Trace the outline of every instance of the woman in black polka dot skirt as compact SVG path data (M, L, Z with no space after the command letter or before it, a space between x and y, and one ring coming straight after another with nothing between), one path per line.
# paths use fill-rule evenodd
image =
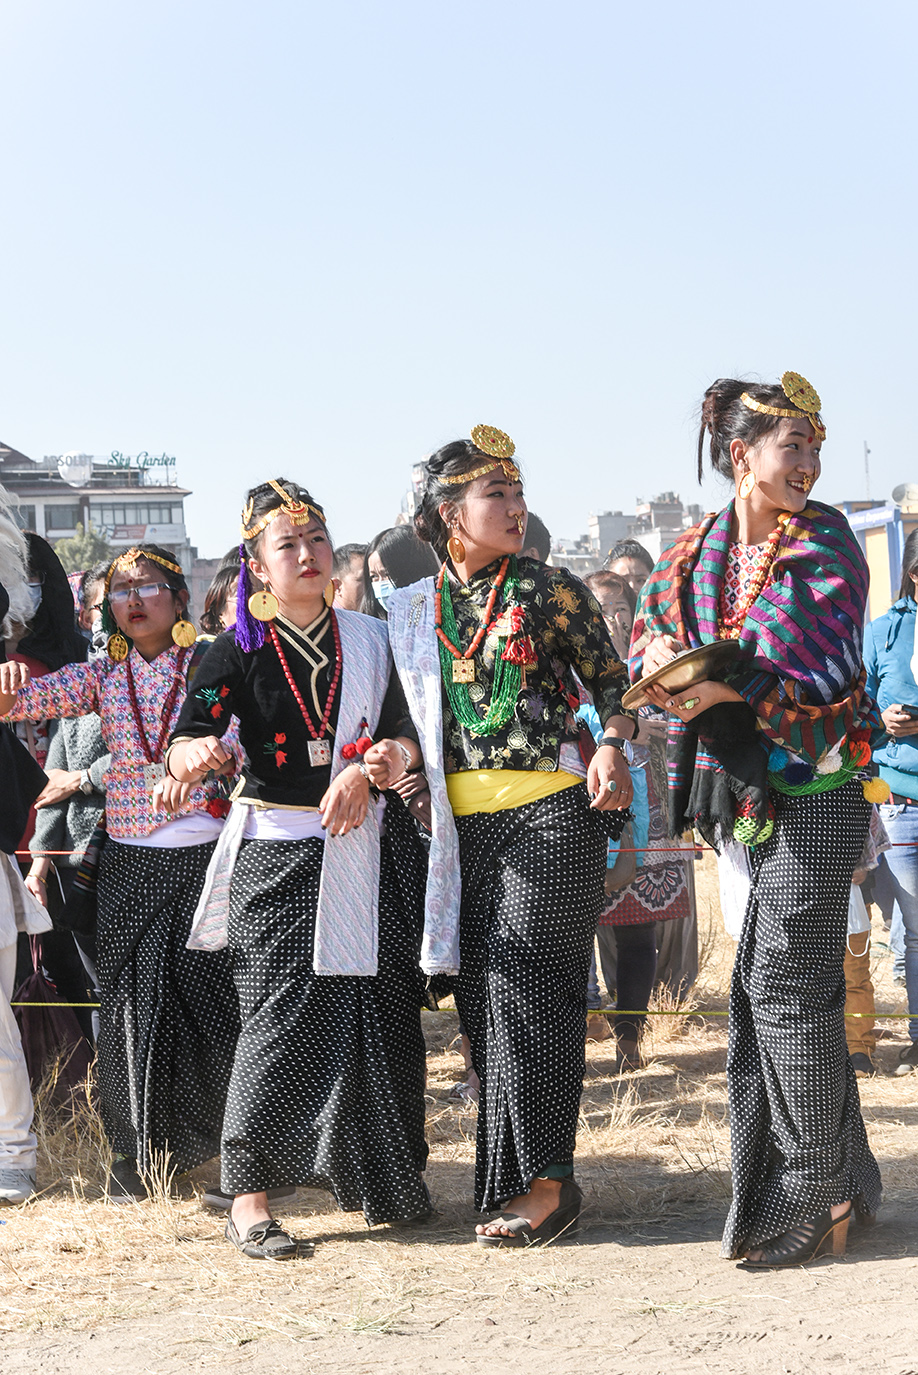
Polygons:
M428 974L460 964L456 999L481 1085L475 1177L475 1205L484 1212L503 1205L502 1215L477 1228L477 1241L486 1246L518 1246L556 1236L576 1225L582 1195L573 1177L573 1156L584 1065L585 987L597 914L601 905L608 833L618 833L633 789L623 749L635 726L620 710L626 679L594 598L576 577L517 554L525 546L526 508L509 438L482 425L466 440L450 443L432 456L415 528L444 561L439 574L392 593L388 606L391 647L423 746L433 817L423 967ZM585 773L574 716L578 703L572 668L591 691L607 734ZM367 765L382 787L388 775L370 750Z
M229 1091L222 1141L222 1190L234 1197L225 1235L249 1258L283 1260L296 1255L296 1243L273 1218L266 1191L299 1185L329 1189L344 1210L362 1210L371 1224L420 1220L431 1211L424 1179L424 1046L419 1017L424 988L418 964L424 909L412 865L417 847L398 844L398 827L413 825L401 804L385 811L372 799L362 756L374 737L390 752L396 777L420 763L420 754L391 662L384 624L356 613L333 611L332 548L322 510L296 485L280 480L253 489L243 515L244 548L235 627L213 641L187 698L168 755L169 770L190 782L223 760L221 739L231 714L239 718L244 777L208 875L190 943L197 949L218 949L228 942L242 1022ZM267 591L250 594L249 564Z
M632 677L662 669L678 651L726 641L736 654L719 660L724 680L704 680L678 690L648 684L646 697L672 714L668 747L671 830L693 822L713 845L746 907L731 992L728 1074L731 1113L733 1200L723 1239L723 1255L763 1269L800 1264L827 1250L843 1253L850 1217L872 1222L880 1200L880 1174L868 1144L845 1040L843 963L851 875L864 841L875 782L861 780L878 714L866 692L860 645L868 581L866 562L842 514L808 497L820 473L824 432L817 393L798 374L785 373L778 387L721 379L705 393L699 442L699 478L706 439L714 469L736 482L735 500L685 533L658 563L643 589L632 640Z

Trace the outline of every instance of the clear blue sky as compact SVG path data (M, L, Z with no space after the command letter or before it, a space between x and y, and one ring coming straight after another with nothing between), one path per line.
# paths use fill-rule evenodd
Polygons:
M337 540L367 538L392 520L413 461L484 420L515 437L532 505L558 535L583 531L590 509L622 508L665 487L712 506L722 495L712 482L700 498L693 478L694 414L704 388L716 375L804 373L821 393L829 435L818 496L827 501L864 495L863 441L872 447L872 495L918 476L914 417L916 197L914 61L918 8L908 3L570 3L308 3L225 0L0 0L3 75L0 147L3 193L1 438L32 456L71 450L175 453L189 500L190 533L204 555L217 555L235 539L243 489L278 472L303 481L325 505Z

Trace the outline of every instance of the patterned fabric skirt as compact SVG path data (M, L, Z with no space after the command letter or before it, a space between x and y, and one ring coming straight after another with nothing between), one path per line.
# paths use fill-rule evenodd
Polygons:
M586 787L580 784L519 808L457 817L461 864L460 971L455 992L461 1020L471 1042L473 1065L481 1080L475 1177L475 1205L483 1212L528 1189L533 1179L550 1164L572 1164L584 1068L586 987L597 916L603 896L607 833L600 818L589 808Z
M379 913L379 967L375 977L315 976L311 964L324 841L317 839L243 842L233 877L229 939L242 1022L226 1112L222 1153L222 1187L233 1194L291 1185L328 1189L344 1211L363 1211L369 1224L402 1221L425 1214L429 1205L422 1177L427 1154L424 1132L425 1048L419 1015L425 985L419 969L422 909L411 880L403 887L401 850L383 838Z
M654 785L654 778L648 768L647 779L649 815L648 842L639 858L640 866L633 881L613 896L599 916L599 925L633 925L688 918L694 914L693 849L689 848L684 858L676 847L681 843L668 834L666 809L661 803Z
M867 1143L855 1075L847 1055L844 1022L845 985L843 967L851 875L867 832L869 808L858 780L826 793L796 798L778 795L776 825L771 839L754 849L752 887L740 939L731 990L728 1080L731 1121L733 1200L723 1236L722 1254L731 1259L860 1194L869 1210L876 1211L881 1191L879 1169Z
M102 992L98 1046L98 1072L103 1123L114 1151L137 1159L142 1169L154 1168L167 1150L169 1170L187 1171L219 1154L223 1113L238 1028L237 1002L227 953L191 951L184 948L214 843L172 850L124 844L109 838L102 852L98 885L98 973Z

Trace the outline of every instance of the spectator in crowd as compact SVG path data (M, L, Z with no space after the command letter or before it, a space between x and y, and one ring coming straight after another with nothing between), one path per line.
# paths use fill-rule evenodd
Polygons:
M654 560L648 551L636 540L628 538L619 541L609 550L604 565L604 569L624 578L637 598L654 565Z
M360 611L365 592L364 567L367 546L359 543L348 543L335 548L334 559L333 581L335 585L335 599L334 604L339 610Z

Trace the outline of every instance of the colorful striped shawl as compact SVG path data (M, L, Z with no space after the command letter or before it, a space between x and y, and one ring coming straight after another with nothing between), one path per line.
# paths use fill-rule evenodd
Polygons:
M780 540L769 581L749 611L738 642L744 662L725 677L755 710L760 729L769 740L814 764L854 730L867 731L876 725L876 708L865 692L866 677L861 661L863 621L869 577L866 561L844 516L832 507L811 501L802 513L790 519ZM732 501L722 512L709 515L679 538L657 563L643 589L634 626L629 667L633 681L640 677L644 648L653 635L671 634L688 648L719 640L718 609L728 556L733 514Z

